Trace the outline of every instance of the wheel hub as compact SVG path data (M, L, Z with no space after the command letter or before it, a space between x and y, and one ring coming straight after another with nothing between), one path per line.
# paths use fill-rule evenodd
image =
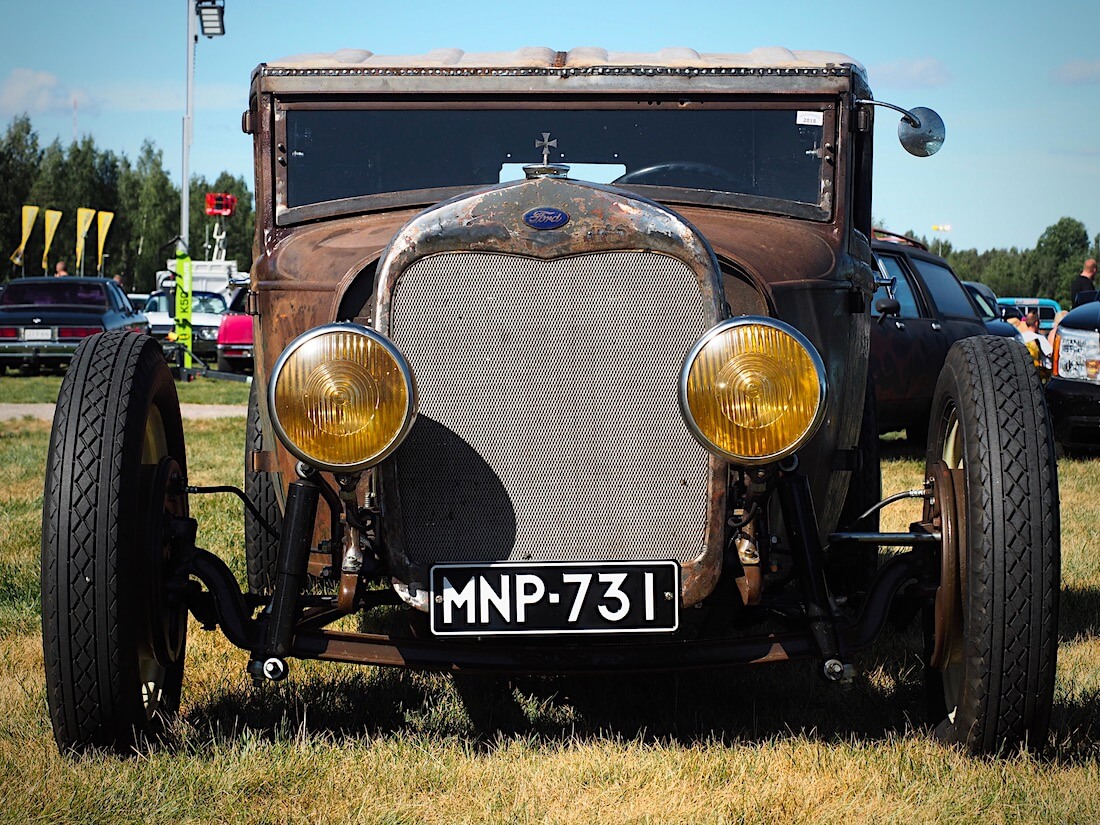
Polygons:
M962 625L965 582L965 515L966 509L964 471L951 469L940 461L930 467L929 479L933 494L925 502L924 522L941 533L940 558L940 583L936 590L934 602L934 643L929 663L931 667L941 670L960 661L962 654Z
M188 503L181 470L176 460L168 456L161 458L152 474L145 511L148 523L145 548L142 559L141 591L145 620L140 636L142 650L160 666L166 668L178 661L183 651L186 628L186 604L172 586L177 568L171 527L173 519L188 517Z

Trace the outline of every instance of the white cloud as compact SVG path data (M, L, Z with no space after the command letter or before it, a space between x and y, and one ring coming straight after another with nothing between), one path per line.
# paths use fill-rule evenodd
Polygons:
M953 78L946 64L935 58L920 58L918 59L902 59L874 65L868 68L869 80L873 88L889 87L902 89L929 88L947 85Z
M0 85L0 114L7 116L24 113L33 114L57 113L71 111L75 100L82 112L98 112L98 102L84 89L66 87L53 73L16 67Z
M1058 82L1068 85L1089 85L1100 84L1100 59L1092 60L1076 60L1067 62L1056 68L1053 73L1054 79Z
M32 115L71 113L75 99L81 115L97 115L105 111L119 112L184 112L184 84L180 81L137 81L96 87L94 95L86 89L68 87L55 75L48 72L16 67L0 84L0 118L25 113ZM244 111L248 102L248 88L240 84L214 83L197 85L194 99L196 111Z
M117 111L146 112L183 112L185 85L177 81L151 81L106 87L99 91L105 108ZM220 110L243 111L248 106L248 88L239 84L197 84L194 91L194 102L196 110Z

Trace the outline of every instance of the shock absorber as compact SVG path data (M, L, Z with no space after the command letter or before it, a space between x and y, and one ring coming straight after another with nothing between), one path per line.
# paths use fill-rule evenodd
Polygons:
M317 507L321 491L316 483L307 479L299 479L289 484L282 532L278 552L274 585L264 649L254 652L247 669L257 683L266 680L276 681L286 677L288 670L285 658L291 649L294 623L298 612L298 602L303 580L306 576Z

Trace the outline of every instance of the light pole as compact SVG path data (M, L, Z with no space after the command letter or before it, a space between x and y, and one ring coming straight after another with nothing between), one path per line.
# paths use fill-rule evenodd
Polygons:
M185 0L187 9L186 76L186 110L183 122L181 208L180 206L180 240L184 249L188 248L189 234L189 152L192 139L193 112L194 102L194 68L196 45L199 33L208 38L224 35L224 0Z

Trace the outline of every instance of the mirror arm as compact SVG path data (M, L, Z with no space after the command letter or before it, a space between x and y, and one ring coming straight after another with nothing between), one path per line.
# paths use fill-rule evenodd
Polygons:
M868 99L858 99L854 101L855 105L863 105L882 106L896 111L902 114L903 118L914 128L921 128L921 121L910 111L890 103Z

